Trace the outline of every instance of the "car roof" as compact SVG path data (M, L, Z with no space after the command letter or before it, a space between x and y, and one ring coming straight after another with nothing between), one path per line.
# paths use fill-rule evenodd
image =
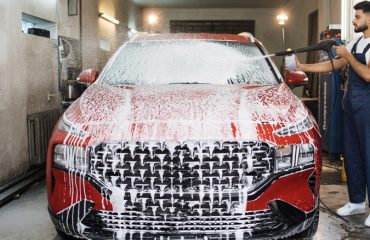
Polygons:
M237 35L231 34L221 34L199 33L184 33L162 34L149 34L146 33L142 34L138 34L132 41L147 41L170 40L204 40L227 41L232 41L239 42L243 43L254 42L254 40L253 36L246 33L241 34Z

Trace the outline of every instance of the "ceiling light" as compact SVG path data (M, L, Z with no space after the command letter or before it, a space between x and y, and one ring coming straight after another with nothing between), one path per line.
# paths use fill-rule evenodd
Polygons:
M100 12L99 15L101 17L113 23L118 25L119 23L119 21L113 17L110 16L104 13Z
M152 14L148 16L148 21L149 25L155 25L158 21L158 17L159 16L155 15Z
M284 14L281 14L277 16L277 18L279 25L285 25L285 23L288 19L288 16Z

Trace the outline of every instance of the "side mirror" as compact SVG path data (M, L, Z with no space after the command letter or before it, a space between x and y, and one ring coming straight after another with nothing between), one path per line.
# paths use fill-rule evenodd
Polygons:
M92 68L93 69L88 69L81 72L78 77L77 80L78 82L87 84L89 85L95 82L98 77L99 73L96 69Z
M308 82L308 78L306 74L304 72L300 71L295 71L285 70L285 81L287 85L292 86L303 85L307 83Z
M289 55L284 58L283 66L285 66L284 71L285 83L291 87L294 87L302 85L307 83L308 82L308 78L306 74L304 72L300 71L297 70L296 61L296 57L293 53L293 55Z

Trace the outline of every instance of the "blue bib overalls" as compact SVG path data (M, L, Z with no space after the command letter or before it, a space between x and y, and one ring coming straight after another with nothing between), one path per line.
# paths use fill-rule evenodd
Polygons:
M370 131L370 83L365 82L350 66L349 71L349 78L347 91L343 100L344 114L344 149L345 165L349 198L351 203L361 203L365 201L366 195L366 188L368 191L368 199L370 199ZM356 49L361 37L353 47L351 51L355 58L361 63L366 65L366 53L370 48L370 44L364 49L363 53L356 53Z

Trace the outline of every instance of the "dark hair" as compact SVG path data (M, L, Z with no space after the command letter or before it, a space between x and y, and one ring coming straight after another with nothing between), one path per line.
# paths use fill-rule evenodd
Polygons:
M356 10L363 10L364 13L370 13L370 2L368 1L363 1L358 3L354 6L355 11Z

